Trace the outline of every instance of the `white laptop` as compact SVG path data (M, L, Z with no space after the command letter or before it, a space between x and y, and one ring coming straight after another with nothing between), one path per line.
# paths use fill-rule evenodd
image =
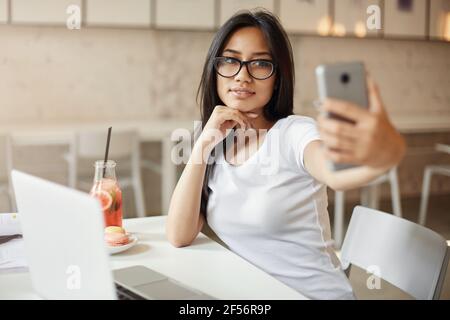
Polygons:
M143 266L137 266L111 271L109 263L109 257L103 237L104 224L101 208L98 201L85 193L65 187L19 171L12 170L12 180L25 243L25 250L33 286L36 292L45 299L196 299L213 299L211 297L184 285L162 274Z

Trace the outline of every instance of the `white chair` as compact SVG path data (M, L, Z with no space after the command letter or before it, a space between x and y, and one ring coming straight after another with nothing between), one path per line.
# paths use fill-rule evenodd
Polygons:
M109 152L109 158L118 162L118 169L119 171L118 178L121 188L132 187L135 199L135 204L138 217L145 217L145 207L142 183L141 174L141 164L140 147L138 134L134 131L116 131L112 130ZM91 173L89 173L90 181L83 181L78 179L81 161L86 160L94 161L103 159L104 157L107 135L106 131L90 131L76 134L70 147L70 152L65 157L69 165L69 175L68 179L70 187L75 188L89 189L92 185L92 178L94 174L94 169L91 165ZM130 176L124 176L123 174L124 170L129 170Z
M0 142L1 148L4 152L4 156L0 160L0 194L7 196L8 206L8 210L12 212L16 212L16 208L12 188L10 177L11 163L10 164L11 158L11 143L9 135L2 135L0 138Z
M425 168L422 189L421 201L419 215L419 222L421 225L425 225L427 211L428 201L430 190L431 178L433 174L439 174L444 175L450 177L450 165L427 165ZM437 151L444 152L450 154L450 145L438 144L437 143L436 148Z
M373 209L357 206L353 212L342 248L341 255L341 262L348 275L351 265L355 265L367 271L373 271L377 270L380 274L373 273L402 290L416 299L439 299L443 285L449 259L450 251L446 241L442 236L431 230L407 220Z
M397 169L395 166L387 173L379 177L362 188L361 197L361 204L374 209L378 209L379 197L378 190L378 186L383 183L389 182L390 184L392 206L394 214L399 217L402 217L401 200L397 173ZM345 193L342 191L335 191L334 210L334 221L333 236L336 248L340 248L341 246L344 233L344 223Z
M16 165L17 165L15 157L16 157L15 150L19 148L33 147L37 145L32 141L28 141L22 137L10 134L5 137L6 153L5 161L6 163L6 169L8 180L8 190L10 202L10 207L12 212L17 212L17 208L15 196L11 178L11 172L13 169L17 169ZM41 164L37 166L34 162L30 162L33 167L38 167L39 170L44 168ZM30 165L27 169L20 168L20 170L28 171L32 168ZM46 164L44 169L47 169Z

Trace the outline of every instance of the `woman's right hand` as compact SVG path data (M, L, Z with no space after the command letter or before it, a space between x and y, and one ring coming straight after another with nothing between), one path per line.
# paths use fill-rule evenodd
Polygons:
M213 148L225 138L227 134L227 130L231 129L238 125L245 130L253 127L249 119L254 119L258 117L258 114L250 112L245 113L229 107L221 105L217 105L214 109L201 134L199 140L206 142Z

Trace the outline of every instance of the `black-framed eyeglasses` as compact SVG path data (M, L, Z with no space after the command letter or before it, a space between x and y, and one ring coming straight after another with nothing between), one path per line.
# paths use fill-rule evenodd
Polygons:
M236 58L230 57L219 56L214 58L214 67L217 73L223 77L230 78L236 76L241 70L243 65L245 65L250 76L258 80L263 80L267 79L273 75L275 70L275 65L271 60L258 59L246 61L242 61Z

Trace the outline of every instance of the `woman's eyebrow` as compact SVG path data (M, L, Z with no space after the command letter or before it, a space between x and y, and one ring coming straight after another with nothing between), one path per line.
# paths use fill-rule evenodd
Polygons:
M252 53L252 56L256 56L267 55L271 56L270 52L262 51L264 52L256 52ZM235 54L242 54L241 52L233 49L226 49L222 52L227 52Z

